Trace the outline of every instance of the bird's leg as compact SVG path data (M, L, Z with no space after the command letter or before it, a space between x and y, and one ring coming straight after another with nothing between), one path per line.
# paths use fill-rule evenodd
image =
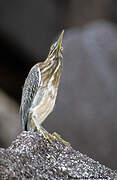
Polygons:
M36 126L37 131L41 133L44 137L45 138L52 144L54 143L52 142L56 139L55 138L59 140L61 142L66 146L70 145L69 144L69 143L61 138L59 134L55 132L51 134L44 129L39 122L39 121L35 114L33 112L32 117L31 115L35 128Z
M54 140L53 136L49 133L40 125L39 120L35 117L37 116L32 115L32 119L38 132L40 132L44 137L45 138L52 144Z
M66 146L70 145L68 144L70 143L62 139L58 133L54 132L53 134L52 132L52 136L59 140L61 142Z
M52 144L53 144L54 139L52 135L49 133L40 125L41 130L44 137Z

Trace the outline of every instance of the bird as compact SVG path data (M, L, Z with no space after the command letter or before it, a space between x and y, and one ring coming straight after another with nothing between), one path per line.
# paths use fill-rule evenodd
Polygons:
M22 92L21 104L20 109L20 113L21 119L22 129L26 131L38 131L47 139L52 143L53 139L54 139L53 136L58 137L56 138L62 139L57 133L53 133L53 135L52 135L45 130L42 126L43 121L44 121L53 110L55 103L57 95L58 88L62 70L63 68L63 47L62 45L64 30L63 30L59 37L57 41L51 45L50 50L47 57L45 61L35 64L31 69L25 81L24 86Z

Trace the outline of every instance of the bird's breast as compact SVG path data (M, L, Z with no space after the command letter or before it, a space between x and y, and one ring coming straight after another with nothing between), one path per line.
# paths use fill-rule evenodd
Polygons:
M37 117L37 120L38 118L40 125L52 111L54 107L57 93L57 89L51 84L52 85L47 84L49 85L41 90L43 91L40 93L40 97L38 97L39 99L37 105L33 108L31 110L34 116Z

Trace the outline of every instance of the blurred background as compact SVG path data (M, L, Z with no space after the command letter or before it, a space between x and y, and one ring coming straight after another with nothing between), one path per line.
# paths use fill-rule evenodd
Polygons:
M12 1L5 0L7 1L0 0L0 147L8 147L13 139L21 132L21 127L19 113L19 109L23 84L31 67L37 62L42 61L46 58L51 44L63 29L65 29L64 42L63 41L64 49L63 53L64 59L64 67L59 88L57 100L53 113L48 117L44 123L44 127L51 132L57 131L66 141L69 141L74 148L107 166L113 169L117 169L117 160L116 156L117 148L117 0L65 0L37 0L33 1L29 0L23 1L16 0Z

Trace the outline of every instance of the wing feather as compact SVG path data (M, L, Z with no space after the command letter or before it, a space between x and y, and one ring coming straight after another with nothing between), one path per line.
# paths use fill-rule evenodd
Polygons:
M27 130L27 122L29 118L29 111L32 104L34 98L38 90L41 83L41 75L39 66L35 65L30 71L27 78L26 78L23 89L22 96L20 111L22 126L23 130Z

